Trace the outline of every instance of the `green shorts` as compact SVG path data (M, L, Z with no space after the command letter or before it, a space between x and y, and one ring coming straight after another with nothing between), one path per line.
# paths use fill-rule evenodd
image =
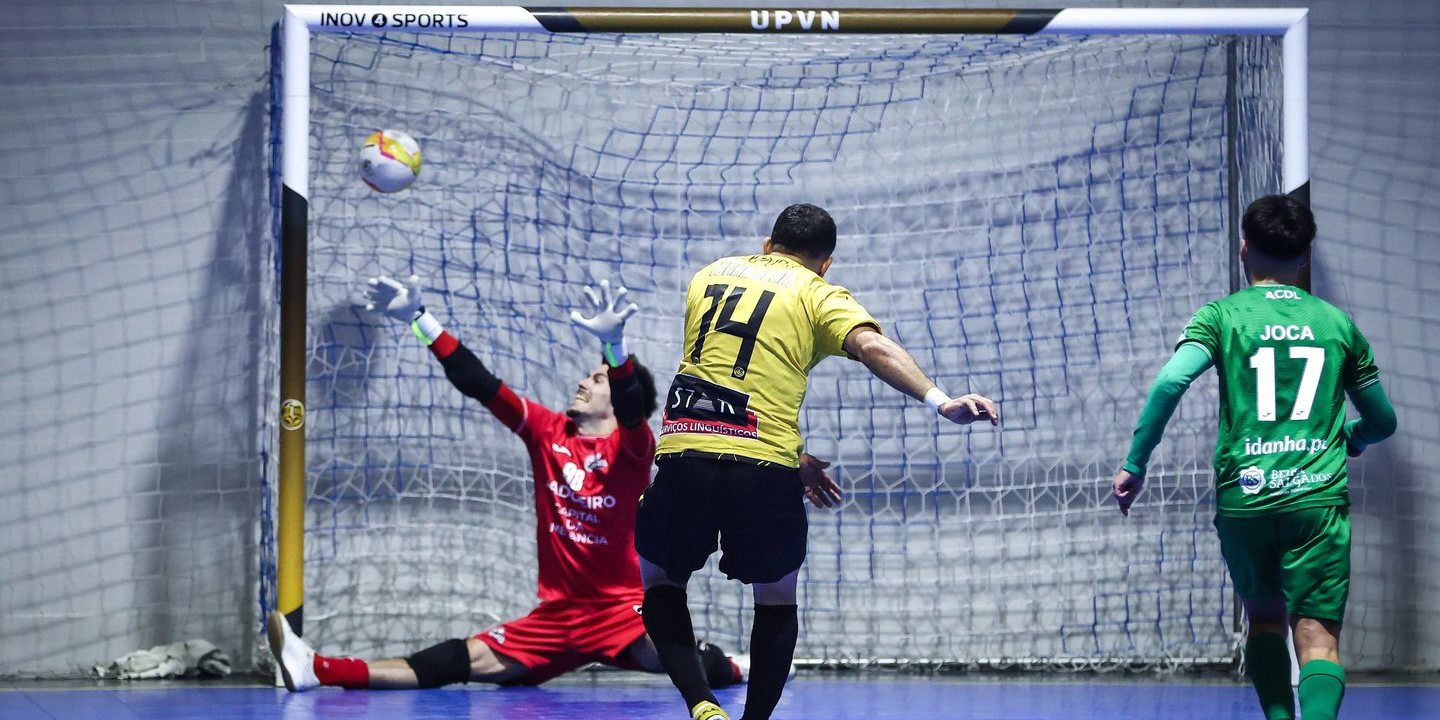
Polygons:
M1309 508L1259 516L1237 517L1216 516L1215 521L1223 554L1238 595L1249 600L1266 600L1283 597L1290 616L1342 622L1348 595L1350 572L1351 527L1348 506Z

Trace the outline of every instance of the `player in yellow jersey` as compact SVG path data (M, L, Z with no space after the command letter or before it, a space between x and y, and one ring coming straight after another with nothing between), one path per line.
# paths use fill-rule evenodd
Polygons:
M825 209L800 203L781 212L761 254L723 258L697 272L686 295L685 341L677 375L667 395L657 455L658 475L640 501L635 539L645 591L643 619L668 675L682 694L694 720L728 719L708 686L695 645L684 586L719 546L723 553L719 568L732 578L753 586L755 616L751 637L751 665L744 720L768 719L782 693L798 636L796 580L806 552L807 521L802 498L807 494L823 503L838 491L823 470L825 464L805 454L797 421L811 368L828 356L847 356L863 363L873 374L957 424L999 420L995 404L979 394L951 399L929 379L906 350L882 334L879 323L843 288L824 281L836 243L836 225Z

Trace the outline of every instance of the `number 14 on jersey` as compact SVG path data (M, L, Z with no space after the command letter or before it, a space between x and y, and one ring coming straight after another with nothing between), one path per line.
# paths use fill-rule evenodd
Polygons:
M753 353L760 326L776 293L763 290L748 321L736 321L733 316L746 288L737 286L732 289L726 284L710 284L703 294L712 301L701 319L696 341L690 356L690 361L698 366L706 337L714 320L714 331L734 335L742 340L733 365L731 376L738 379L745 379ZM716 310L720 308L720 317L716 319ZM722 309L720 305L721 297L725 297ZM726 290L731 290L726 298Z

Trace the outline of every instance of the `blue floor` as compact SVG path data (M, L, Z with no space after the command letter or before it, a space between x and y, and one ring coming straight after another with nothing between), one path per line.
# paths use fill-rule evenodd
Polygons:
M60 690L27 689L22 683L0 692L0 717L4 720L183 720L187 718L225 720L400 720L405 719L592 720L687 717L672 687L647 679L641 682L600 680L561 683L533 689L467 688L395 692L322 690L296 695L269 688L183 686L157 689L140 684ZM1259 718L1250 690L1246 686L1224 682L1209 684L1171 684L1149 679L1053 682L959 681L920 678L858 679L800 679L790 685L775 716L776 720L821 718L879 720L945 719L970 720L1219 720ZM1342 720L1398 720L1440 718L1440 687L1392 686L1349 687L1341 715ZM720 699L738 720L744 689L721 691Z

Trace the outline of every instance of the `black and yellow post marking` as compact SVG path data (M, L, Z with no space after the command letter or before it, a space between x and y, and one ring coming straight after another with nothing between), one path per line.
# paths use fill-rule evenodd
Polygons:
M305 482L305 402L308 224L308 199L286 186L283 190L281 205L280 356L280 388L278 464L277 592L276 609L283 613L297 634L303 634L303 582Z
M653 32L658 33L814 33L934 34L952 33L1029 34L1041 31L1060 10L895 9L806 9L670 8L595 7L591 8L534 7L526 9L549 31L555 33Z

